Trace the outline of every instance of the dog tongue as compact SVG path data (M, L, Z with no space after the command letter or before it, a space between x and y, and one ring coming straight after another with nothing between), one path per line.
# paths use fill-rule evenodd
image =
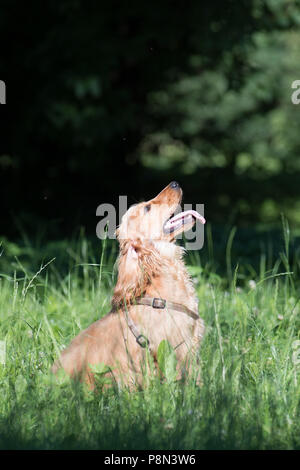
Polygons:
M180 213L168 220L168 224L172 224L179 220L179 219L183 219L189 216L191 216L198 220L203 224L207 223L206 222L205 218L195 210L188 210Z

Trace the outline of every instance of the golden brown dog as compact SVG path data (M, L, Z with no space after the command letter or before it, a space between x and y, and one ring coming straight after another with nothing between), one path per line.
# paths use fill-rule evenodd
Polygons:
M204 325L198 314L198 303L194 288L183 261L184 248L175 245L175 237L182 232L191 228L197 219L204 223L204 218L195 211L186 211L173 215L181 202L182 191L178 183L172 182L152 200L132 206L122 218L122 222L117 231L120 247L118 270L118 278L113 295L111 312L103 318L95 322L74 339L52 368L53 373L62 368L70 375L88 383L90 387L94 388L93 366L100 364L108 366L116 382L131 386L143 383L141 369L147 354L153 357L155 365L158 346L163 339L167 340L175 350L178 363L178 378L189 369L189 365L195 356L204 333Z

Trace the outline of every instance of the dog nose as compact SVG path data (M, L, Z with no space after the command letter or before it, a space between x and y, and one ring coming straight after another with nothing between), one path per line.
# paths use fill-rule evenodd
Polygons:
M179 184L175 181L173 181L170 183L170 187L173 189L178 189L180 188Z

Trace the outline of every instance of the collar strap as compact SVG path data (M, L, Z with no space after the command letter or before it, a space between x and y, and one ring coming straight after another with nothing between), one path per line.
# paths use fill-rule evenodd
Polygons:
M140 297L135 299L135 304L139 305L143 305L150 306L153 308L160 309L165 309L165 308L178 311L186 314L195 320L199 320L199 315L195 312L188 308L184 305L177 303L165 300L166 299L147 297Z
M139 329L137 327L129 315L126 309L125 308L125 312L127 323L131 331L136 339L136 341L142 348L146 348L147 346L150 350L150 343L147 337L140 333Z
M150 343L148 338L142 334L130 316L125 303L125 316L127 324L132 333L140 347L145 348L147 347L151 353L151 350ZM114 313L119 312L124 309L121 308L123 307L113 306L111 310L110 309L110 313Z
M150 306L157 309L170 309L182 312L188 315L195 320L199 320L199 316L193 311L189 309L185 306L181 304L173 302L167 301L165 299L148 297L140 297L135 299L135 303L132 305L143 305ZM127 323L137 342L142 348L148 347L151 352L150 343L148 338L141 334L139 330L131 318L126 308L125 309L125 314ZM111 313L118 311L118 308L112 307ZM181 342L175 349L181 344Z

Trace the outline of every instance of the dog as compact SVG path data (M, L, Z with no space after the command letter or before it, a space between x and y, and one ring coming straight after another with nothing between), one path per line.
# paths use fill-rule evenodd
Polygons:
M184 248L176 244L176 236L183 232L192 228L197 219L204 224L205 220L198 212L191 210L174 214L179 207L182 199L182 190L177 182L173 181L154 198L130 207L123 217L121 223L116 232L120 247L118 262L118 278L113 294L111 311L79 334L63 352L52 368L55 374L61 368L72 377L84 382L92 389L95 387L95 367L101 363L102 375L111 376L117 385L142 386L143 378L143 367L147 355L152 358L155 370L159 370L157 358L158 348L162 340L167 340L174 350L177 361L178 381L190 373L191 365L196 357L205 329L203 320L198 316L198 302L194 287L183 260Z

